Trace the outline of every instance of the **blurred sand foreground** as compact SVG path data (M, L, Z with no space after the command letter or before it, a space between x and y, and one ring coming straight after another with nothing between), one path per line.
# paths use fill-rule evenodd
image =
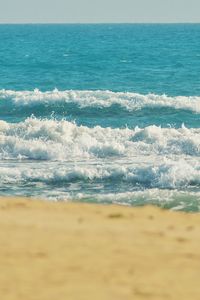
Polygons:
M20 199L6 199L0 198L0 299L39 300L103 300L112 299L116 300L131 299L173 299L177 300L190 299L200 299L200 214L196 215L166 211L151 207L137 208L82 204L52 203Z

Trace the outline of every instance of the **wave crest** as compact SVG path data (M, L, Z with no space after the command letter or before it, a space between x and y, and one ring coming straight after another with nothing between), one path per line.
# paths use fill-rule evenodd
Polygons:
M164 95L160 95L150 94L144 95L136 93L124 92L100 91L102 90L92 91L84 91L70 90L60 91L56 89L49 91L43 92L37 89L33 91L18 91L6 90L2 89L4 90L0 90L0 98L1 100L5 99L10 100L17 106L26 106L43 105L47 106L58 103L72 103L76 104L81 108L89 107L106 108L110 107L113 105L118 105L127 110L132 111L140 109L147 107L150 108L154 108L167 107L180 110L188 110L196 113L200 113L200 97L196 96L192 96L188 97L184 96L171 97Z
M28 118L23 122L14 124L8 123L4 121L0 121L0 159L20 159L51 160L62 160L78 159L107 158L111 157L126 158L131 160L135 160L140 156L152 155L156 157L165 155L170 156L181 155L196 156L200 156L200 129L189 129L184 126L178 129L170 128L162 128L154 125L146 127L142 129L138 127L131 129L127 128L121 129L117 128L113 129L109 127L105 128L98 126L91 128L84 126L79 126L72 122L51 120L42 120L35 118Z
M22 164L15 168L8 166L1 167L0 182L4 184L11 183L23 183L38 182L49 185L58 186L65 184L70 184L81 181L85 184L92 182L95 189L95 183L101 182L105 187L110 182L118 185L117 190L120 186L121 183L126 190L127 186L133 190L140 188L178 189L185 188L189 186L194 187L200 187L200 168L198 164L193 161L180 159L176 161L164 158L159 162L153 162L149 160L148 164L137 164L133 162L124 164L114 161L110 163L106 161L93 164L86 161L82 163L61 164L55 163L51 164L43 163L39 166L33 164L32 168L26 164Z

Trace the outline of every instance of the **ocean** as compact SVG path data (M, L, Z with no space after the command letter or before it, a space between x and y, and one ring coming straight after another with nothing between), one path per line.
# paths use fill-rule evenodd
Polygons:
M200 211L200 24L95 24L41 25L0 25L0 195L30 196L55 201L63 201L67 200L100 203L113 203L134 206L152 204L171 209L196 212Z

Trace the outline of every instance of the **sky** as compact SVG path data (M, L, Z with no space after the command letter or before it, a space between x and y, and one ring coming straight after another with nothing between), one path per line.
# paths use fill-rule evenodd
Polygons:
M0 23L180 23L178 22L185 23L189 22L198 23L200 22L200 0L0 0Z

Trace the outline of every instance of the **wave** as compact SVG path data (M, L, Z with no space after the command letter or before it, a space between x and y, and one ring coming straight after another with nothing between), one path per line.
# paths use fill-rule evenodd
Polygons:
M113 129L109 127L105 128L98 126L91 128L84 126L79 126L75 123L63 120L62 121L50 120L43 120L35 118L27 118L24 122L14 123L8 123L4 121L0 121L0 159L13 159L54 160L63 161L73 159L111 158L126 158L132 160L139 156L156 155L166 155L171 156L175 155L200 156L200 129L188 129L183 125L180 129L170 128L162 128L154 125L143 128L136 127L133 129L126 128L122 129L119 128Z
M187 187L200 187L200 168L198 163L194 161L189 161L182 159L175 160L166 158L158 162L152 163L150 158L148 164L121 164L117 161L109 163L105 161L100 163L88 164L87 162L83 163L60 164L56 163L52 164L42 163L40 165L36 164L21 164L13 165L15 164L1 166L0 179L1 186L8 184L19 184L42 183L46 185L56 186L58 187L63 185L81 182L86 186L88 184L92 184L91 188L96 189L98 188L94 185L99 183L103 184L103 190L105 190L106 185L116 185L116 192L123 188L126 192L128 186L131 190L137 190L142 188L177 189L183 189Z
M91 194L78 193L75 199L73 194L68 193L65 195L60 194L58 195L49 193L49 198L53 200L68 200L91 201L99 203L113 204L141 206L146 204L151 205L155 205L174 210L199 211L200 209L200 205L199 201L200 197L200 192L188 191L182 191L175 189L165 189L153 188L137 191L128 192L110 193L105 194L105 193L99 194L101 193L90 195Z
M191 111L196 113L200 113L200 97L196 96L192 96L188 97L184 96L171 97L164 95L160 95L150 94L144 95L136 93L124 92L100 91L102 90L92 91L82 91L72 90L60 91L56 89L52 91L41 92L40 90L36 89L32 91L15 91L2 89L0 92L0 96L1 102L4 100L11 101L13 105L18 106L30 106L41 105L47 107L54 105L54 106L61 103L65 104L67 103L71 103L75 104L82 109L87 107L102 108L100 109L112 107L113 105L117 105L124 109L129 111L133 111L145 108L160 108L164 107L172 108L178 110L186 110Z
M80 199L84 201L141 205L148 203L160 205L176 209L186 209L199 211L200 179L200 128L186 128L183 124L182 128L163 128L155 125L142 128L105 128L98 126L91 128L84 126L79 126L74 122L43 119L32 117L22 122L16 123L10 123L0 120L0 193L40 197L57 200L74 199Z

